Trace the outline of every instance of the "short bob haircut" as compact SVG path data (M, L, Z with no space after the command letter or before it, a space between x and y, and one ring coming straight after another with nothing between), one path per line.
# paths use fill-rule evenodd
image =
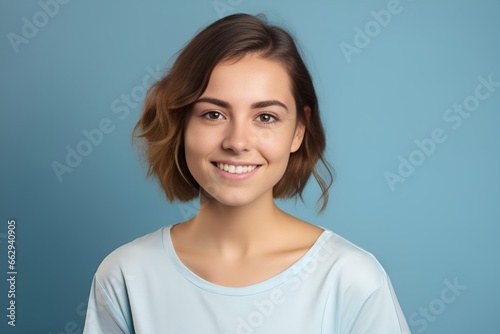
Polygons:
M283 177L273 188L273 198L291 198L298 195L301 199L303 190L311 174L315 177L322 191L320 212L325 209L328 199L328 190L332 183L333 177L329 166L323 155L326 145L325 135L320 118L317 98L311 77L298 51L292 36L282 28L268 24L263 15L234 14L223 18L213 23L201 31L182 49L173 65L167 73L149 89L145 99L142 116L134 128L133 137L141 138L141 149L149 165L147 175L157 178L169 201L177 200L185 202L198 198L200 191L200 186L191 174L186 163L184 145L184 133L186 122L194 103L206 89L212 72L216 65L225 61L236 61L249 54L257 54L263 58L279 62L287 71L291 79L292 91L296 104L297 120L306 126L303 141L299 149L290 155L289 162ZM323 166L322 173L315 167L319 160ZM306 116L305 107L309 107L310 111Z

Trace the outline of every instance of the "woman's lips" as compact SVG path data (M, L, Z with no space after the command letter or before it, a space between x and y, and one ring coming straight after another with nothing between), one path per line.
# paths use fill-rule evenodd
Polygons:
M253 171L254 169L258 167L258 165L236 165L221 163L216 163L216 167L222 170L232 174L238 174L247 173Z
M224 178L232 180L240 180L245 179L253 175L258 170L261 165L248 163L233 163L217 162L213 162L214 167L215 167L218 174L223 176Z

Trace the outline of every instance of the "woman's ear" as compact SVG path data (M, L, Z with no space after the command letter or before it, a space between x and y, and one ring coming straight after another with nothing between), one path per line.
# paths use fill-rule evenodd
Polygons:
M304 112L306 121L305 125L304 122L299 120L296 127L294 136L290 152L292 153L297 151L300 147L304 137L306 128L306 125L309 121L310 114L311 110L310 107L306 106L304 108Z

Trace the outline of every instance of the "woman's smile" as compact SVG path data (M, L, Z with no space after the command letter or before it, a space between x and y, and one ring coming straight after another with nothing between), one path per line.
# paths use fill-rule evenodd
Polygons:
M231 174L246 174L256 169L259 165L250 164L246 163L238 164L226 163L218 162L214 164L214 165L221 170L227 172Z

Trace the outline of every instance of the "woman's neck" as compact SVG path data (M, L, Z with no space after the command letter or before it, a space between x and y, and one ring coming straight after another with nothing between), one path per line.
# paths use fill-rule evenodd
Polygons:
M188 222L188 229L191 237L206 249L219 252L222 256L235 259L254 255L266 248L276 235L280 233L288 215L278 208L270 195L260 198L253 202L243 206L227 206L213 199L202 196L198 215Z

